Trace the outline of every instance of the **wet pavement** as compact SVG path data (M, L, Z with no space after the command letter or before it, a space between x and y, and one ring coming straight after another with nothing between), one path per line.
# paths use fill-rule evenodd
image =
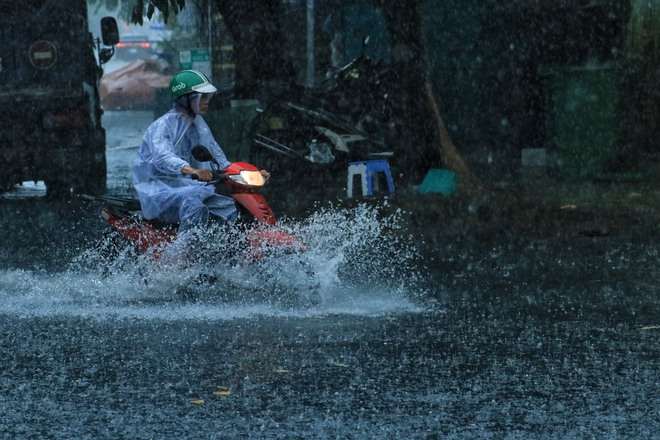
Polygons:
M110 275L85 262L103 229L96 204L79 200L48 201L40 184L16 189L0 198L0 334L0 400L2 407L0 430L7 438L213 438L454 439L657 438L660 431L658 253L656 234L638 230L595 236L575 234L559 238L554 231L500 234L473 241L465 236L452 242L408 237L396 227L404 220L382 218L369 209L328 208L312 220L291 225L314 244L302 273L294 261L266 264L255 269L209 264L223 282L199 288L207 293L196 297L182 296L179 289L195 277L194 270L175 273L157 270L140 260ZM121 130L109 129L109 186L115 193L131 192L127 177L137 125ZM321 302L294 307L269 299L247 301L252 293L267 286L276 294L305 285L312 267ZM127 126L140 115L109 115ZM236 297L231 303L217 298Z
M481 307L460 305L444 312L398 313L379 316L339 315L300 317L257 317L224 321L139 319L108 320L56 317L26 318L3 316L2 348L3 432L13 438L443 438L654 438L658 431L657 358L657 332L604 319L562 320L513 312L509 307L485 313Z

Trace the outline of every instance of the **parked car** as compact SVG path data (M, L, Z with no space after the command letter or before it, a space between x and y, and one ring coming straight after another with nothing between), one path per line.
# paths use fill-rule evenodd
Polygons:
M115 58L126 61L132 61L138 59L148 59L152 57L152 43L146 35L138 34L126 34L121 37L121 41L115 46Z

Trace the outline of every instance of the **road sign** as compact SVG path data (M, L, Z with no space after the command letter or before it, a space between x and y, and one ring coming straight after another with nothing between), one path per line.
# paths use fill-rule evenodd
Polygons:
M211 78L211 55L209 49L192 49L194 50L179 51L179 61L181 70L190 69L198 70Z
M51 42L44 40L38 40L31 45L29 51L29 58L32 65L40 69L47 69L53 66L57 59L57 49Z

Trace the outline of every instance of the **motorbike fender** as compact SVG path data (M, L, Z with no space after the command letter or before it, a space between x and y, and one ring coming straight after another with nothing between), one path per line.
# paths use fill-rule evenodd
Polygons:
M103 208L101 214L111 228L124 236L127 240L133 244L138 251L143 252L147 252L153 260L159 260L164 246L172 243L177 235L177 230L172 228L166 229L159 229L152 226L147 223L134 220L122 215L118 215L109 208Z
M238 193L232 194L232 198L238 203L247 209L255 218L258 222L271 225L275 225L275 217L270 207L265 199L262 195L254 193Z

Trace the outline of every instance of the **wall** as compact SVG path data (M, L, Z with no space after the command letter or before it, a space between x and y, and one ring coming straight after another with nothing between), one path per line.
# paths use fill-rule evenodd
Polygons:
M424 1L425 33L432 80L446 124L459 150L478 164L489 161L510 163L512 171L519 162L520 148L551 147L553 136L547 123L550 117L550 88L553 69L558 67L596 65L619 66L622 58L623 31L626 20L626 2L592 2L595 6L587 7L587 2L575 2L570 6L565 2L509 2L462 0Z

